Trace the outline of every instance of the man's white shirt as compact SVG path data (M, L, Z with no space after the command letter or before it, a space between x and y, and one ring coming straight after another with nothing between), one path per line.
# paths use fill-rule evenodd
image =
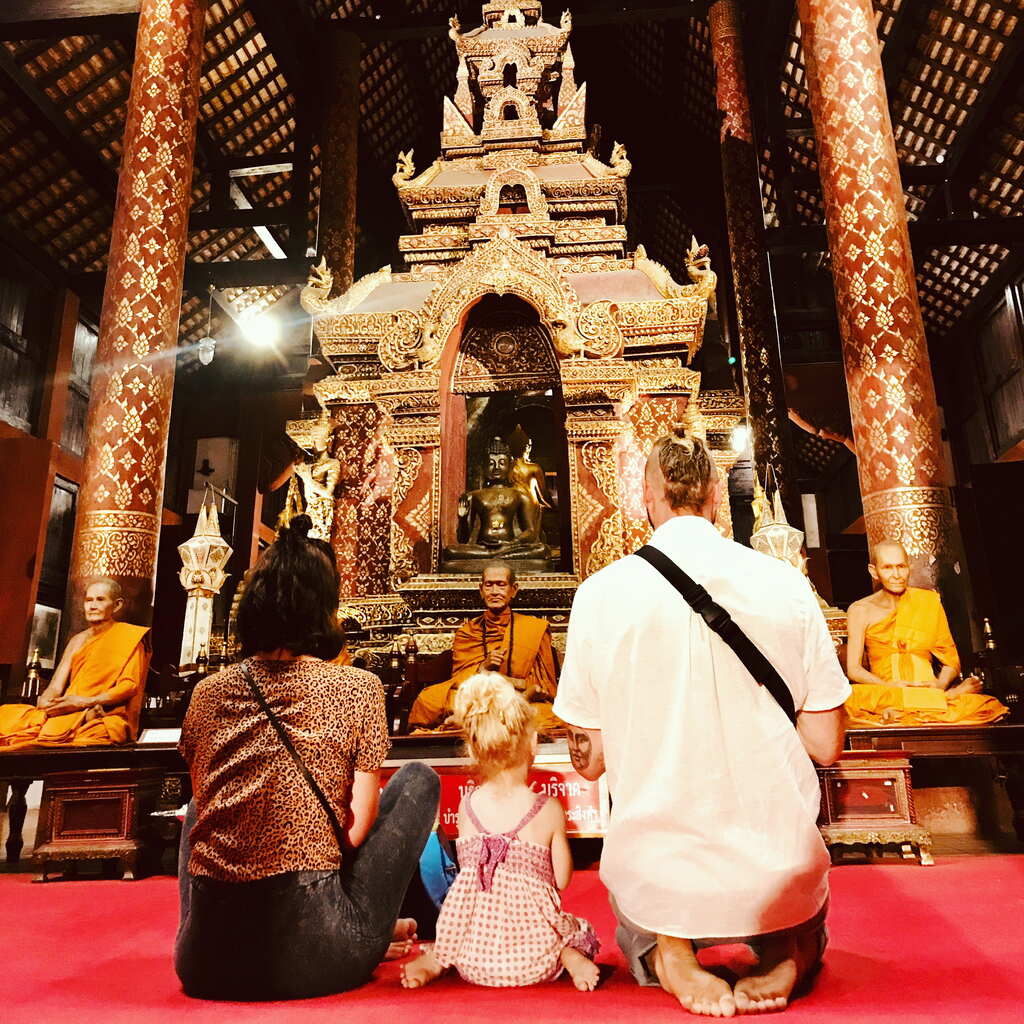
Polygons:
M756 683L732 651L652 566L633 555L615 562L580 584L573 605L554 713L573 726L601 730L612 809L600 874L626 919L652 932L691 938L752 936L797 925L813 917L827 900L829 857L816 826L820 795L815 769L788 718L765 688ZM698 516L678 516L656 529L651 542L711 593L785 679L799 711L825 711L841 706L850 693L816 598L804 576L791 566L722 537L712 524Z

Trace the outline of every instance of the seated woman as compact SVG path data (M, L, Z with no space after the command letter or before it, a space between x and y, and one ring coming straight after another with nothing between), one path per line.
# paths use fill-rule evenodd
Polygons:
M338 577L325 545L307 538L311 520L299 515L262 556L247 585L237 618L244 660L202 681L196 688L182 731L181 750L190 768L195 799L183 829L179 866L181 917L174 964L187 995L204 998L262 1000L310 997L351 989L367 981L393 940L410 938L395 919L435 818L440 790L437 774L419 762L402 767L381 794L378 773L388 749L383 689L375 675L329 663L343 644L337 621Z

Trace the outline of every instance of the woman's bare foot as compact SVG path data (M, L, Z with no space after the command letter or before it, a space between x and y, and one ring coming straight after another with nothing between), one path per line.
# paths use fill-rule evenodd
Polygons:
M421 987L428 984L440 976L445 969L436 958L431 947L425 947L423 952L415 959L409 963L402 966L401 986L409 989Z
M759 965L754 971L736 983L734 990L736 1009L739 1014L751 1014L778 1011L785 1008L796 985L807 973L814 962L818 939L812 934L798 941L790 937L766 946Z
M561 962L570 976L576 989L583 991L594 991L599 979L599 969L595 963L575 948L564 947L560 955Z
M393 933L393 938L384 956L384 960L388 961L402 958L410 953L417 938L417 922L411 918L398 918Z
M736 1011L736 1005L731 988L726 981L703 969L696 960L692 945L689 940L659 935L652 959L654 968L661 985L666 991L675 996L683 1007L693 1014L717 1017L732 1017Z

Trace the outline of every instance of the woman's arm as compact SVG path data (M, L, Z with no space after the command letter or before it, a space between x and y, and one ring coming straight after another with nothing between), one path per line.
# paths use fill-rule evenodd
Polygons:
M359 847L365 840L377 817L380 791L379 771L368 772L356 770L354 774L349 810L345 831L345 839L348 846L353 849Z

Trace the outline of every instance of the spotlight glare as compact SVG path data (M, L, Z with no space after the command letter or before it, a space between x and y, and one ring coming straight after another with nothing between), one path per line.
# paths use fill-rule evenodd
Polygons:
M730 435L730 447L733 452L741 455L748 450L751 440L751 432L748 424L740 423L733 428Z
M248 341L255 347L265 349L272 348L280 341L281 329L279 321L269 314L263 313L247 318L243 325L243 331Z

